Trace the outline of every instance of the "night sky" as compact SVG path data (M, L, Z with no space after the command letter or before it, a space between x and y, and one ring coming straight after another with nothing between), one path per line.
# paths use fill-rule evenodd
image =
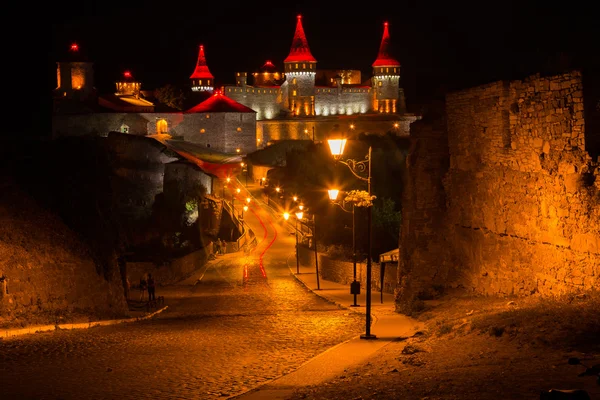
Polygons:
M255 72L268 58L283 71L283 60L288 54L294 32L297 14L302 14L304 28L312 53L318 61L318 69L337 68L360 69L364 79L368 78L379 47L384 21L389 21L393 53L402 65L401 83L405 90L409 107L427 102L436 94L502 79L522 78L536 72L549 73L566 68L599 66L600 24L591 2L504 2L402 1L388 2L324 1L320 2L292 1L219 2L227 6L209 5L205 1L187 2L174 1L118 2L106 0L101 2L74 3L61 2L62 11L54 19L49 63L50 91L56 86L56 63L72 42L77 42L94 63L96 86L100 92L113 92L115 80L127 69L142 83L142 89L153 89L169 83L185 85L194 69L199 45L204 43L208 65L218 85L234 83L234 73L240 71Z

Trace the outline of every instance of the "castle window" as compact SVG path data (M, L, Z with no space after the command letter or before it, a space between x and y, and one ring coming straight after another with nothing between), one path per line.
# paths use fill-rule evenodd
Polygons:
M313 65L311 64L309 64L309 68L312 69Z
M297 94L296 90L293 90L292 95L292 96L296 96Z
M198 82L198 86L199 84L201 87L202 83L202 80L199 80Z
M242 128L241 127L237 127L236 131L237 129L237 132L241 132L242 130Z
M297 69L298 69L298 65L296 62L295 67Z
M126 124L122 124L120 128L120 131L123 133L127 133L129 132L129 128Z
M238 78L240 75L239 71L237 74Z
M158 134L164 134L168 133L168 125L166 120L164 119L158 119L156 122L156 129Z
M203 134L207 131L203 128L201 130L200 128L200 133Z
M292 84L296 84L297 82L296 78L293 78L292 80Z
M390 72L389 71L389 69L387 66L386 68L386 73Z
M208 115L207 113L206 118L209 119L210 117L209 113Z
M378 86L381 87L382 85L382 81L378 81Z
M303 64L302 68L305 69L306 69L306 64Z
M230 89L229 87L228 92L231 92L231 88Z

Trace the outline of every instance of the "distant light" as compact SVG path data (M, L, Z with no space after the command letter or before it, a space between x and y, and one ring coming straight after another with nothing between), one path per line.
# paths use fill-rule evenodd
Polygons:
M303 216L303 212L301 211L299 212L298 213L297 211L296 216L298 220L302 220Z
M287 212L283 213L283 216L286 221L288 220L290 215L288 214L290 213Z
M73 51L77 51L79 50L79 46L75 43L73 43L72 45L71 43L70 50Z
M132 77L130 72L129 71L125 71L124 74L124 75L126 78L130 78Z

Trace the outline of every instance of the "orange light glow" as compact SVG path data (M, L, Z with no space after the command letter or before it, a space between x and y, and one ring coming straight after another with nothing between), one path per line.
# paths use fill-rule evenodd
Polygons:
M132 76L130 72L129 71L125 71L124 73L124 77L127 78L131 78Z
M79 50L79 46L75 43L73 43L72 45L71 43L70 50L73 51L77 51Z

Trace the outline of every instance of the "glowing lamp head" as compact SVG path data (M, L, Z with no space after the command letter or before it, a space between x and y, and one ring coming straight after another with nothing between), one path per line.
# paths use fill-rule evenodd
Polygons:
M246 205L244 205L243 209L245 212L248 211L248 206Z
M231 179L232 178L228 177L226 179L227 183L230 183Z
M301 220L303 217L303 213L304 212L300 211L296 213L296 216L298 220Z
M293 196L293 200L295 203L298 199L297 196Z
M304 207L303 203L302 205L301 203L298 207L300 211L301 210L302 211Z
M399 123L394 123L394 128L398 128L399 127Z
M343 154L347 139L329 139L328 142L330 149L332 155L336 158L340 158Z
M246 200L247 203L250 203L251 202L251 198L247 197Z
M240 153L241 150L239 149L241 148L237 148L236 151L238 153Z
M236 191L238 194L242 191L241 190L240 188L237 188Z
M288 212L284 212L286 213L283 213L283 218L287 221L289 218L290 214Z
M354 129L355 127L354 123L353 125L352 123L350 126L350 129Z
M279 193L281 189L279 188L281 187L277 187L275 188L276 192L278 192Z
M329 198L331 201L335 201L337 199L339 192L339 190L337 189L331 189L329 190L328 191Z
M260 179L264 182L266 179L267 178L263 177Z

